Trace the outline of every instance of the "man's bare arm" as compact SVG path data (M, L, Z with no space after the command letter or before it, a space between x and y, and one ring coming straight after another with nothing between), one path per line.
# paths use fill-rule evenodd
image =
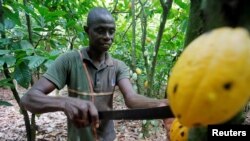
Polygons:
M142 95L140 95L135 92L129 79L123 79L119 81L118 84L120 90L123 94L125 101L126 105L130 108L144 108L157 107L169 105L168 104L166 99L160 99L162 100L150 98Z
M26 109L31 112L36 114L41 113L54 112L59 111L63 111L71 121L73 121L78 127L82 127L90 124L89 121L93 121L94 126L98 126L99 122L97 109L96 108L92 102L84 100L68 97L55 97L46 95L51 92L56 88L54 84L45 78L42 78L36 82L33 86L21 99L21 105ZM89 115L90 117L92 119L89 119Z
M58 111L63 111L63 106L61 100L62 102L62 97L48 97L47 94L48 94L54 90L56 88L54 84L49 81L45 78L42 77L42 78L35 83L32 88L28 90L28 91L21 99L21 106L22 104L25 108L26 109L33 113L39 114L42 113Z

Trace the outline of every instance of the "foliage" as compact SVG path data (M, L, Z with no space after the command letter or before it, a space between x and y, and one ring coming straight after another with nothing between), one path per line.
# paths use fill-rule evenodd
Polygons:
M147 76L151 74L148 70L152 67L152 61L154 57L157 57L157 64L155 69L156 71L154 75L155 80L149 89L153 89L153 94L147 96L161 98L165 95L162 88L165 87L168 73L172 65L174 59L179 53L183 47L183 39L187 24L188 13L189 9L188 2L177 1L174 3L167 20L166 27L164 31L163 36L158 54L158 56L155 56L154 48L159 27L159 22L161 18L162 9L159 1L151 1L147 0L149 1L144 1L144 10L145 11L141 11L142 6L139 3L135 5L136 11L136 25L137 23L136 32L136 58L132 58L132 40L133 36L130 28L132 23L131 14L127 9L122 9L118 12L122 13L117 20L117 26L118 28L116 36L116 40L111 51L114 57L118 58L125 61L131 68L132 60L136 60L136 67L142 69L142 74L137 76L135 81L139 78L139 87L137 87L142 94L146 94L145 87L143 86L145 81L149 81ZM141 43L143 38L142 26L141 28L140 24L144 22L148 22L147 30L144 47ZM147 15L147 21L144 21L140 17L142 16L142 12L145 12L145 15ZM124 1L123 7L129 6ZM136 72L131 69L131 75ZM146 56L146 60L142 59ZM128 11L130 13L125 13ZM145 48L143 52L143 47Z
M25 5L20 2L10 1L5 1L3 6L4 16L4 25L0 25L6 33L6 38L1 38L0 63L2 66L5 62L13 73L13 78L17 79L18 83L25 88L28 88L31 77L31 71L26 70L36 70L38 67L40 73L44 72L47 68L59 54L73 48L79 48L83 46L87 46L87 39L83 29L86 19L86 15L89 9L94 6L103 6L108 8L113 14L117 22L117 30L116 39L110 52L116 57L126 62L129 66L134 58L131 57L131 43L132 37L130 29L131 25L131 2L127 0L118 2L94 1L90 2L84 1L67 0L61 3L61 0L51 1L44 1L34 0ZM171 68L172 60L177 54L178 50L182 50L184 33L186 28L187 20L188 6L187 1L176 0L171 10L167 21L158 56L158 63L156 67L155 81L152 89L156 92L165 84L168 71ZM143 1L144 5L144 12L148 17L146 22L148 23L145 49L142 53L141 38L142 34L140 25L136 27L136 67L143 69L143 74L139 76L141 88L143 89L143 84L147 79L147 73L142 56L146 56L149 67L153 57L155 57L154 47L156 38L156 34L161 16L162 9L159 2L147 0ZM135 23L139 24L144 21L138 18L142 15L141 6L137 1L135 7L137 18ZM25 14L29 15L31 20L31 35L28 32L26 23ZM32 37L32 42L30 42L29 36Z
M0 100L0 106L13 106L11 103L4 101Z
M30 87L40 75L45 72L58 55L74 48L79 48L88 45L88 40L86 34L82 31L86 21L86 15L90 8L97 6L105 7L111 11L115 18L117 26L116 38L110 52L113 56L124 61L131 69L131 78L135 83L135 88L142 94L157 98L161 98L165 96L164 89L166 84L168 73L175 59L183 47L183 40L186 29L189 10L189 0L175 0L168 16L159 50L156 54L155 49L157 38L157 34L159 31L159 24L161 20L163 10L160 1L146 0L134 0L134 6L132 5L132 1L128 0L121 1L115 0L94 0L90 1L84 0L26 0L22 1L18 0L1 0L1 15L2 19L0 25L1 38L0 39L0 66L7 66L7 68L0 68L0 70L8 69L11 77L4 80L0 81L0 85L11 86L11 81L15 79L19 85L26 89ZM142 73L132 78L135 73L135 69L132 65L132 60L136 60L135 64L136 68L140 68ZM155 67L155 73L149 71L152 67L153 58L157 58L157 64ZM143 83L147 81L151 83L150 87L145 88ZM131 29L134 19L135 36ZM133 6L135 13L135 19L132 18L132 14ZM149 81L150 76L154 76L154 82ZM131 46L135 46L135 52L133 50ZM149 90L155 93L148 93ZM146 22L148 26L143 26ZM135 44L131 43L134 39ZM146 32L143 31L145 27ZM135 56L132 55L134 52Z

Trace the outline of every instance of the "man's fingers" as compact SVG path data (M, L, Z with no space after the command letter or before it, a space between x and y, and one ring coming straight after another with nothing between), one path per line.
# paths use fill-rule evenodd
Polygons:
M88 120L80 119L75 119L74 122L76 127L81 128L79 127L84 127L89 125L89 121Z
M96 128L100 127L99 126L99 121L98 112L95 106L93 105L95 104L89 103L89 114L92 125Z
M79 126L77 127L84 127L89 125L90 123L88 116L88 110L86 104L85 106L81 105L81 107L78 107L77 112L76 114L75 112L75 120L74 118L75 123Z
M166 135L169 141L170 139L170 129L172 125L173 121L175 118L173 117L171 118L169 118L163 119L164 124L166 131Z
M169 104L168 105L168 100L167 99L164 99L160 100L158 107L159 105L159 107L168 106Z
M70 120L74 120L75 116L78 112L78 110L72 106L68 104L67 104L65 108L66 108L65 113L68 117Z
M69 101L65 103L64 111L67 116L77 127L81 127L88 126L91 124L96 128L97 127L99 127L99 123L98 112L95 106L92 102L86 101L83 102L82 100L74 99L69 99Z
M170 129L171 126L174 119L175 118L166 118L165 120L164 118L164 123L166 128L169 129Z
M85 121L86 123L86 121L89 122L88 113L88 109L84 109L80 112L81 116L81 119Z

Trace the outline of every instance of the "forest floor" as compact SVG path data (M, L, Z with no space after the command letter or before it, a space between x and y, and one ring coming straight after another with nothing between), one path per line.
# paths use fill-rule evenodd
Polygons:
M9 102L14 106L0 106L0 141L26 141L26 132L24 124L23 116L19 113L19 108L13 96L11 90L7 89L0 88L0 99ZM142 125L145 125L145 121L137 120L132 121L126 120L114 120L117 137L116 141L168 141L166 137L166 131L163 124L162 120L155 120L147 121L148 125L149 132L147 137L143 136L143 130ZM66 116L61 112L55 112L51 113L42 114L36 117L36 123L38 128L36 132L36 141L66 141L67 137L67 133ZM114 109L126 109L123 99L118 90L114 95ZM246 119L244 124L250 124L250 109L246 115ZM21 97L26 90L22 89L18 89ZM66 96L65 91L59 91L59 95ZM56 90L50 95L52 96L56 96Z
M0 141L26 141L26 132L23 117L20 113L18 105L13 96L11 90L7 89L0 88L0 99L9 102L14 106L0 106ZM145 121L137 120L133 121L125 120L114 120L117 137L116 141L167 141L166 136L166 132L162 120L155 120L147 121L148 125L149 132L147 137L143 136L143 130L142 125L145 125ZM50 113L42 114L36 117L36 123L38 128L36 132L36 141L66 141L67 137L67 133L66 116L61 112L54 112ZM123 99L118 90L114 95L114 109L126 109ZM18 89L20 93L24 93L26 90L22 89ZM63 92L58 92L63 95ZM53 92L52 97L54 93Z

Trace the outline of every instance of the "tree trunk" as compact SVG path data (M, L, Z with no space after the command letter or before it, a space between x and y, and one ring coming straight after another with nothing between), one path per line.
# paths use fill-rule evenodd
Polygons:
M169 0L163 1L165 0L160 0L161 4L161 5L163 9L162 15L159 28L157 35L156 42L154 48L154 52L155 54L152 61L152 66L150 72L148 84L149 86L147 87L152 88L154 84L155 71L157 62L158 53L160 46L164 30L168 15L172 6L173 0ZM153 91L153 89L148 89L147 94L148 96L152 95Z
M200 10L201 6L201 0L191 0L190 7L189 19L187 28L185 40L184 47L185 47L195 38L200 35L204 32L204 21L203 12Z
M189 23L187 29L185 40L185 47L197 37L202 34L202 33L207 32L213 29L226 26L231 27L243 27L249 30L250 32L250 1L248 0L218 0L191 0L191 4L189 18ZM231 124L235 123L239 124L243 123L241 118L243 113L241 112L235 116L237 118L233 118L229 122L224 123L226 124ZM196 137L201 133L194 132L190 132L196 130L191 129L189 133L189 141L198 141L203 140L199 137L200 138L190 138L194 135Z
M189 22L185 39L185 46L186 46L194 39L203 33L212 29L224 26L237 27L243 27L249 30L250 32L250 1L248 0L219 0L221 1L215 0L191 0L191 4L189 18Z
M22 112L24 119L26 131L27 141L33 141L31 135L32 137L31 128L28 112L20 105L20 98L16 88L14 87L10 87L10 88L17 103L20 108L21 113ZM12 78L7 64L5 62L3 65L3 72L5 76L7 79L11 79ZM0 0L0 22L3 26L4 28L4 14L2 4L3 6L2 0ZM2 39L6 38L5 29L3 29L0 31L0 35ZM10 80L9 83L14 85L15 85L13 81L14 80ZM5 49L8 49L6 45Z
M205 3L204 9L204 13L206 22L206 31L216 28L224 26L236 27L240 27L239 26L247 28L249 31L250 29L250 1L248 0L219 0L221 1L215 0L205 0L204 5Z

